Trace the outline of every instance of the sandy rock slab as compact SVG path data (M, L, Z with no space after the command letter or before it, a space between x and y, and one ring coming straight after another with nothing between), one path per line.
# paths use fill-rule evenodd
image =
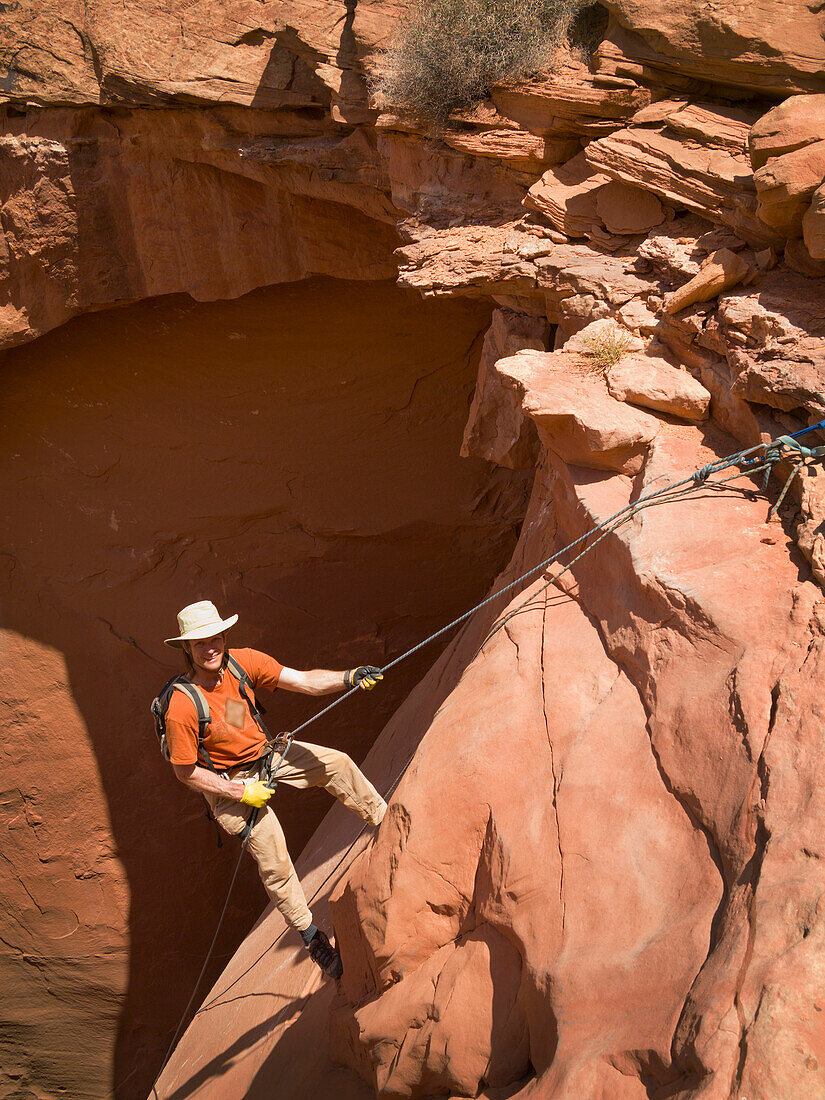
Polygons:
M655 418L627 406L609 395L600 376L581 366L579 358L561 353L537 353L527 351L497 362L495 370L520 392L524 410L535 423L541 442L566 462L589 468L635 474L641 469L649 447L659 430L659 423Z
M688 420L700 421L708 418L711 394L687 371L677 369L661 357L650 355L624 356L618 363L609 368L606 375L609 393L616 399Z
M600 71L646 79L676 87L691 86L685 78L695 78L716 89L721 85L744 89L749 96L757 89L777 95L825 91L825 51L822 12L804 0L723 0L710 6L703 0L687 0L679 4L642 3L638 0L610 0L609 7L616 17L599 51Z

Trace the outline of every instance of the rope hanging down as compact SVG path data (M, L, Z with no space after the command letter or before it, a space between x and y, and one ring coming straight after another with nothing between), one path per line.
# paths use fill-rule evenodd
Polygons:
M554 583L602 541L639 512L653 505L680 500L705 487L722 487L741 477L764 473L760 492L766 493L771 473L779 462L793 458L794 464L776 502L769 510L768 520L775 515L793 480L802 468L825 460L825 446L806 447L798 442L799 437L813 431L825 431L825 419L791 435L783 435L768 443L759 444L708 464L678 482L643 495L483 600L382 667L381 672L386 673L423 648L465 622L479 611L545 570L569 551L587 543L561 570L550 578L540 591ZM239 856L213 938L191 996L156 1077L152 1091L156 1095L156 1085L168 1062L212 955L226 912L249 837L248 830L243 839ZM354 686L272 745L282 749L277 761L270 769L269 786L276 782L275 776L295 736L361 690ZM347 857L366 829L364 825L308 901L310 906ZM506 622L539 593L533 593L529 598L493 625L477 653ZM415 756L415 749L396 776L385 796L388 800ZM710 480L715 475L738 466L738 472L720 480ZM286 927L265 951L271 950L287 932ZM211 1001L196 1013L194 1018L210 1007Z

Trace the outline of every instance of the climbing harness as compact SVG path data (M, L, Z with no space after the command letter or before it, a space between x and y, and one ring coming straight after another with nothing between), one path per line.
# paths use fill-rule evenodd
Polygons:
M651 506L680 500L705 487L724 488L737 478L764 473L760 492L766 493L771 473L779 462L792 459L794 464L777 501L768 512L768 520L775 515L793 480L803 467L825 461L825 446L807 448L798 442L799 437L813 431L825 431L825 419L791 435L783 435L768 443L759 444L708 464L678 482L642 495L497 591L493 593L379 669L384 674L473 616L479 611L551 566L570 550L584 546L560 571L554 573L542 587L493 625L475 655L479 654L493 635L542 591L555 582L601 542L639 512ZM152 1093L170 1057L204 975L223 922L248 838L248 833L241 846L241 850L213 938L194 988L153 1085ZM284 736L283 752L268 781L270 785L295 736L362 689L353 687ZM310 906L343 863L367 828L365 823L309 899ZM406 760L388 789L385 798L389 799L415 756L417 746ZM734 467L739 467L737 472L720 480L710 479ZM274 948L289 929L285 927L263 954ZM194 1016L208 1010L214 1002L207 1002Z

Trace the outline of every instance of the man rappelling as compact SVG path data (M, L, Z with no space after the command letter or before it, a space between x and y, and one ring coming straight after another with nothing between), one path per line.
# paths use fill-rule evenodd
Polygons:
M314 922L289 854L281 825L269 801L273 791L270 779L300 788L322 786L369 824L379 826L387 807L385 801L345 752L313 744L268 737L254 693L258 688L281 689L312 695L325 695L356 686L370 691L383 676L374 666L362 666L346 671L315 670L301 671L286 667L267 654L251 649L228 650L225 633L238 622L237 614L223 619L212 602L203 601L186 606L178 615L179 635L165 640L165 644L183 651L187 672L169 681L152 706L162 746L179 781L202 794L219 826L230 835L243 836L255 860L265 889L287 921L301 936L313 960L327 975L337 978L342 974L341 956Z

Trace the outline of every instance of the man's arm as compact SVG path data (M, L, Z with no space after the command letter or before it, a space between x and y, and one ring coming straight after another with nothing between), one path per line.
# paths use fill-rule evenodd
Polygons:
M278 687L291 691L315 696L329 694L341 691L345 686L345 671L315 670L301 671L284 667L279 678Z
M277 686L293 691L311 695L324 695L358 686L365 690L372 690L383 677L381 670L374 666L359 666L344 672L325 670L300 671L288 668L282 668Z
M216 794L240 802L244 793L245 785L242 781L232 781L223 779L218 775L197 764L172 764L173 771L177 779L189 788L199 792Z

